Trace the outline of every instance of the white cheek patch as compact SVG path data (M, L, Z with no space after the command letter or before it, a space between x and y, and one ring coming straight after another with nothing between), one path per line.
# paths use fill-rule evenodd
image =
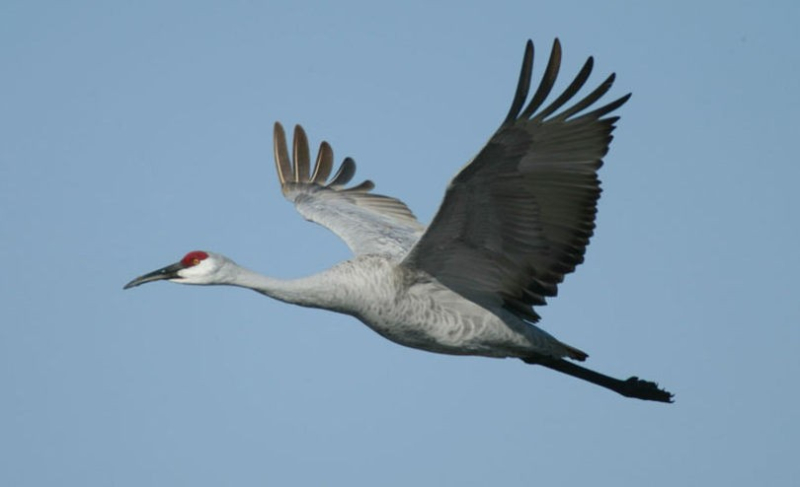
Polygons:
M183 269L177 272L178 278L174 281L186 284L204 284L210 282L210 278L215 271L215 267L209 258L194 266Z

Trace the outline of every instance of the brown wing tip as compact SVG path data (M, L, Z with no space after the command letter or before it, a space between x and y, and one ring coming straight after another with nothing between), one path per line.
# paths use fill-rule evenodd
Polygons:
M333 151L330 145L324 140L320 145L313 174L310 178L310 181L315 184L323 184L327 180L331 173L334 161Z
M292 150L291 157L289 152L285 130L281 124L276 121L273 130L273 144L276 169L284 195L292 184L307 184L323 186L335 190L341 190L355 175L356 165L353 159L349 157L344 159L334 176L330 177L333 171L334 159L333 150L328 142L321 141L313 171L311 171L310 148L307 135L302 126L298 124L294 128ZM365 181L350 189L360 192L370 192L375 186L371 181Z
M285 132L281 124L276 121L273 130L273 141L274 157L278 176L282 189L286 184L287 180L290 176L292 172L291 164L290 162Z
M307 136L302 126L296 125L294 129L293 142L293 181L296 183L303 183L309 181L310 161L310 150Z

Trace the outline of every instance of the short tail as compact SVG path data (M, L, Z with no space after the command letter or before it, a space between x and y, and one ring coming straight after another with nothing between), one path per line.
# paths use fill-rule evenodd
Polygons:
M563 346L567 353L567 356L572 359L578 361L584 361L588 358L588 354L581 350L566 344L562 342L558 342Z

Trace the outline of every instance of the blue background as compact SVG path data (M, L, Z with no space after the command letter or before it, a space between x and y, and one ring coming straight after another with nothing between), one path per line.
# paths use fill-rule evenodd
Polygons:
M26 2L5 0L0 12L0 486L276 485L650 485L798 485L800 340L798 179L800 6L797 2L535 2L336 2ZM350 154L381 192L403 198L424 222L431 219L451 176L478 151L508 112L526 39L538 45L537 74L556 35L565 47L561 88L590 54L597 57L592 84L617 71L612 97L632 92L601 175L604 182L597 232L584 263L542 312L542 327L591 354L587 365L620 378L633 374L658 381L678 395L674 406L636 401L520 361L441 356L403 348L382 339L352 318L280 303L240 289L188 287L159 283L123 292L124 283L198 248L219 251L248 267L283 278L312 274L348 257L347 247L325 229L304 222L279 193L272 161L271 123L304 124L313 143L330 140L339 159Z

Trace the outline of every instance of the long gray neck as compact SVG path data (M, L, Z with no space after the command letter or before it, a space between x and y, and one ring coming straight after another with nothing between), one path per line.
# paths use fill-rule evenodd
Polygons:
M335 283L324 273L303 278L284 280L265 276L237 265L225 283L231 285L251 289L278 300L303 306L333 309L341 308L339 292Z

